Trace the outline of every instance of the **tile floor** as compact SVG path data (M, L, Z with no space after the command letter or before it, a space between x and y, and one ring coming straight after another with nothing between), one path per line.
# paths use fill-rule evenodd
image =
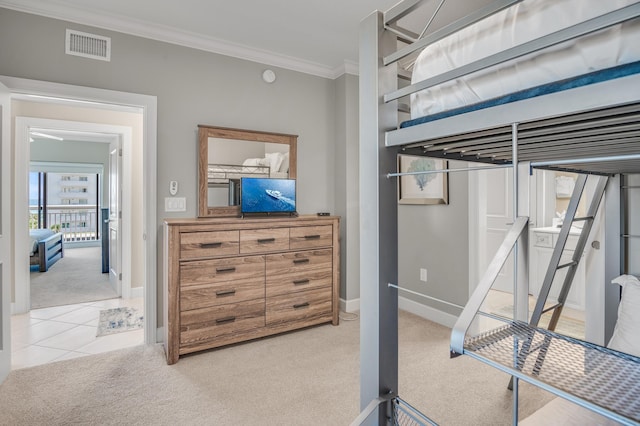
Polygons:
M96 337L100 310L125 306L135 308L142 313L144 308L143 299L139 298L126 300L119 298L85 303L32 310L27 314L12 315L11 320L12 369L18 369L94 354L144 344L144 333L143 329Z

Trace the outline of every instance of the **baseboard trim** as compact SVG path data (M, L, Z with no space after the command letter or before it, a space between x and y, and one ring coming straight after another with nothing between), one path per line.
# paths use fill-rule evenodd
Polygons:
M141 285L140 287L134 287L130 289L130 298L140 298L144 297L144 289Z
M453 328L457 319L456 315L449 314L431 307L419 303L403 297L398 297L398 307L400 309L450 328Z
M164 327L157 327L156 330L156 342L153 343L160 343L164 342Z
M360 300L359 298L355 299L347 300L340 298L339 305L341 311L352 313L352 312L356 312L360 310Z

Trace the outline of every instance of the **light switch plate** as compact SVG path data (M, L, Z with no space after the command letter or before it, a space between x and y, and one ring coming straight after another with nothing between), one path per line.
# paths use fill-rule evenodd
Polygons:
M165 212L181 212L186 211L186 197L165 197Z

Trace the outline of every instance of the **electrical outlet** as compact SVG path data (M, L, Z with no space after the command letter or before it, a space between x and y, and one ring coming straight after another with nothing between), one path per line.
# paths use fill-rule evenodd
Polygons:
M425 268L420 268L420 280L424 282L427 282L427 269Z

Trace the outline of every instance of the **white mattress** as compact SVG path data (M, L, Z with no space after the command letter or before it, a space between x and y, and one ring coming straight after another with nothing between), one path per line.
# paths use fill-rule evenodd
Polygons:
M429 115L482 101L539 85L634 61L640 59L640 22L634 20L582 38L562 44L539 54L535 54L450 82L411 95L411 117L415 118ZM412 83L418 82L558 30L634 3L640 0L526 0L425 48L418 57L413 70Z

